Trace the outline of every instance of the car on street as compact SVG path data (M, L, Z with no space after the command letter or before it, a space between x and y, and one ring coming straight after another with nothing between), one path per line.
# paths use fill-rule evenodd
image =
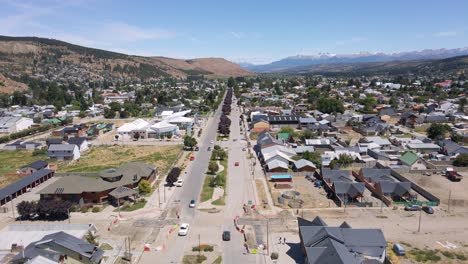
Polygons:
M230 231L225 231L222 233L222 237L223 241L230 241L231 237L231 235Z
M235 166L239 166L239 162L235 162L234 166L235 164Z
M405 206L404 210L407 211L419 211L421 210L421 206L413 204L414 205L409 205Z
M195 157L194 156L190 156L190 161L194 161Z
M173 184L177 187L182 187L183 185L184 180L183 179L179 179Z
M207 151L211 151L211 147L209 147L208 146Z
M434 209L432 207L428 206L424 206L423 208L422 206L422 209L425 213L430 214L434 214Z
M195 206L195 200L191 200L189 204L190 209L191 208L194 208Z
M397 254L395 255L401 256L405 256L406 254L405 250L401 244L395 243L393 246L392 250Z
M199 147L197 147L199 146L195 147L195 151L199 151Z
M242 151L246 151L246 148L242 148Z
M189 224L187 223L182 223L180 226L178 234L180 236L186 236L188 234L189 230Z
M214 140L212 140L211 139L210 144L214 144Z

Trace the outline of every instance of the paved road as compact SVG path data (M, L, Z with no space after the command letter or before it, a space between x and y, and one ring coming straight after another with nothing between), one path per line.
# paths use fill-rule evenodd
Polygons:
M228 179L227 192L226 207L224 211L223 229L231 231L231 241L223 244L223 263L227 264L244 263L242 264L255 263L259 256L249 254L245 254L244 241L243 237L235 228L233 223L234 217L243 215L243 205L250 201L256 205L252 176L248 162L246 152L241 150L247 146L247 142L243 139L244 137L240 134L239 119L240 114L237 106L233 104L231 115L231 133L229 142L223 142L223 147L229 147L228 172ZM239 166L235 166L235 162L239 162Z
M213 147L212 141L216 140L217 126L221 113L222 104L221 103L214 116L207 125L205 129L205 135L198 144L200 148L200 152L194 152L195 160L191 162L186 169L187 175L182 176L184 179L183 187L176 190L173 196L173 204L179 204L181 220L181 222L188 223L192 226L197 222L197 211L193 208L189 208L189 203L192 199L197 200L201 191L205 175L211 155L207 150L208 147ZM189 237L176 237L175 241L168 246L168 250L163 255L164 263L180 263L185 249L189 240ZM193 228L190 230L190 234L195 232Z

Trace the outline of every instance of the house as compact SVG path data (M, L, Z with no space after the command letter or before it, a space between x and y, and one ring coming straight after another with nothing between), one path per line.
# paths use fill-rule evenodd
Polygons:
M395 108L391 107L385 107L381 109L380 110L378 115L381 117L385 116L389 116L392 117L397 115L397 112Z
M408 143L406 146L408 149L413 151L423 153L427 153L436 152L440 150L440 146L436 145L438 144L430 143Z
M33 121L31 118L17 117L8 116L6 117L0 117L0 134L8 134L18 132L29 128L33 125Z
M87 139L84 137L73 137L68 139L68 144L73 144L78 146L80 152L81 152L85 151L89 149L89 145Z
M7 144L2 148L5 150L20 150L24 149L29 150L34 150L41 149L43 148L43 144L38 142L26 141L28 142L22 141L15 141L15 142L8 144Z
M422 124L424 121L424 117L420 117L416 114L411 112L404 112L400 117L399 123L402 125L412 128L413 128L417 125Z
M310 125L314 124L318 122L315 118L311 117L300 117L299 120L300 128L308 127Z
M49 146L48 151L48 157L52 159L63 160L75 160L80 158L80 151L78 146L73 144L53 144Z
M344 222L339 227L329 227L318 215L313 221L309 221L302 218L298 218L298 222L301 250L306 259L304 263L308 264L337 263L355 264L370 263L385 263L387 243L381 229L360 229L352 228L348 223Z
M293 141L293 140L290 134L285 132L286 133L281 133L281 132L277 134L277 139L283 142L283 144L290 143L294 142Z
M254 121L252 122L252 126L251 130L254 132L259 133L263 131L268 131L270 129L270 125L268 121L261 119L260 120Z
M361 181L369 185L373 188L368 188L378 197L386 196L391 198L393 202L394 201L407 201L412 199L411 188L411 182L401 182L396 180L391 174L391 169L371 168L361 168L358 175L355 176Z
M270 124L271 128L276 128L287 127L298 128L299 124L299 116L295 115L291 115L287 116L268 116L266 122L267 120Z
M89 264L100 263L104 255L104 251L100 249L95 245L91 244L84 240L73 236L62 231L54 233L45 236L40 240L33 242L26 246L22 252L15 255L11 261L12 264L35 263L66 263L73 262L67 259L70 258L79 263L84 263Z
M446 155L451 157L456 156L460 154L468 154L468 148L450 140L444 140L440 142L442 153L444 153Z
M352 171L348 170L338 170L334 169L322 168L322 172L321 177L324 182L328 188L326 188L329 198L335 196L338 200L340 204L342 203L346 204L352 202L359 202L358 198L362 201L363 194L365 190L365 184L362 182L358 182L354 181L354 177L352 175Z
M151 184L156 180L157 168L141 162L129 162L117 168L108 169L96 172L82 173L63 173L58 176L63 176L50 185L39 191L40 198L45 200L52 199L66 200L75 203L101 203L105 201L117 201L135 194L131 189L137 188L141 180L146 180ZM124 196L116 189L123 186L130 189L122 189Z
M303 113L306 113L308 110L308 105L306 104L298 104L294 106L293 110L294 114L299 115Z
M63 144L66 142L62 139L64 138L58 138L54 137L52 138L48 138L46 139L46 143L47 147L50 147L50 145L57 144Z
M280 145L283 143L279 140L278 140L274 137L267 131L264 131L258 135L257 141L257 145L260 149L268 147L274 145Z
M300 160L294 162L293 166L293 170L297 172L313 172L317 169L316 165L312 162L308 160L304 159L300 159Z
M80 137L85 136L88 129L88 127L87 125L82 123L83 124L74 124L76 125L66 127L61 130L57 130L52 132L52 136L59 137L63 137L61 138L68 137L66 138L75 137Z
M45 161L41 160L37 160L25 166L20 169L20 172L23 173L31 174L42 169L49 169L49 164Z
M409 166L410 168L410 170L423 170L427 169L427 166L425 161L416 154L413 152L409 151L400 157L400 161L402 165Z

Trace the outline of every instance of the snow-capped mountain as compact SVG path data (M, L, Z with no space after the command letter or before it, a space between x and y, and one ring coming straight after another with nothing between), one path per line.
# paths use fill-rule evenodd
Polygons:
M368 52L363 52L352 54L342 54L320 53L313 55L300 55L292 56L267 64L258 65L248 64L241 64L242 67L255 72L271 72L284 71L289 68L321 64L340 63L350 63L373 62L403 61L412 60L440 59L464 55L468 55L468 47L463 48L451 49L427 49L419 51L414 51L394 53L388 53L378 52L374 53Z

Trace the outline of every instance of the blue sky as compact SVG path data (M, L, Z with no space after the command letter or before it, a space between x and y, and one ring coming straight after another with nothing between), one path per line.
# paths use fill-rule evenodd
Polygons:
M82 45L132 54L184 58L207 57L223 57L234 61L265 62L299 54L308 55L323 52L339 54L365 52L394 52L427 49L468 47L468 1L460 0L437 1L433 0L397 0L387 1L371 0L315 1L235 0L230 1L178 0L133 1L87 0L38 0L32 1L0 0L0 35L35 36L54 38Z

